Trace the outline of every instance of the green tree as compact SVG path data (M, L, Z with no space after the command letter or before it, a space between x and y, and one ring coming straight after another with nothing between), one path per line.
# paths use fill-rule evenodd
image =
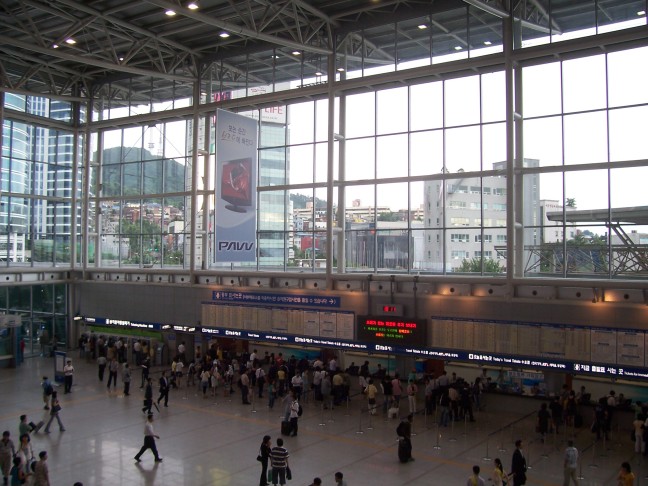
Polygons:
M504 269L498 261L492 259L472 258L471 260L463 259L461 266L455 271L462 273L482 273L503 273ZM482 263L483 265L483 271L482 268Z

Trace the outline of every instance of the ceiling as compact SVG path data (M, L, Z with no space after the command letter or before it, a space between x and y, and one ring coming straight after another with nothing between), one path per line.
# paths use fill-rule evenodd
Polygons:
M447 53L459 48L483 47L484 42L501 43L502 17L507 15L502 1L454 0L196 0L197 9L190 9L188 0L3 0L0 4L0 86L5 90L20 93L38 93L71 98L88 98L110 85L109 96L161 100L193 95L195 79L201 79L201 90L208 84L211 91L266 85L284 81L311 78L316 71L326 71L326 57L335 51L337 62L348 70L385 65ZM646 0L598 0L596 12L591 0L524 0L514 2L514 14L522 19L526 37L545 35L549 32L565 32L607 21L611 22L631 18ZM166 10L174 10L175 16L166 15Z

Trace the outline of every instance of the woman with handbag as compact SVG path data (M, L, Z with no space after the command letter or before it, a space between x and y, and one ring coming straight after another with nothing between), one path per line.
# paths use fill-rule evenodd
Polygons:
M256 459L261 462L262 468L259 486L266 486L269 484L267 480L268 476L268 463L271 450L271 438L269 435L265 435L260 446L259 453Z
M64 426L59 416L59 414L61 407L57 396L57 392L53 392L52 395L51 401L50 418L45 428L44 433L50 433L50 426L55 418L58 422L59 428L61 432L65 431Z

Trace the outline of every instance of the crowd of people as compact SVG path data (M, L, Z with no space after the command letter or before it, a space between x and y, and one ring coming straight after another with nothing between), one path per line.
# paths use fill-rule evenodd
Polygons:
M371 372L368 361L341 369L335 357L310 361L266 352L262 357L255 351L234 356L212 345L203 353L196 347L193 359L188 359L185 342L179 344L170 369L159 371L157 401L154 397L150 350L145 342L134 341L132 355L141 373L140 387L143 391L144 443L134 459L138 464L147 450L151 450L156 462L162 461L157 449L153 407L159 412L161 406L168 407L170 390L194 387L197 394L205 398L239 393L242 404L263 403L264 398L270 409L280 402L286 427L281 430L283 436L294 436L298 434L303 401L315 400L324 409L331 409L347 402L351 397L352 380L357 377L360 391L367 400L366 414L375 415L380 409L386 417L401 417L396 430L399 460L404 463L412 461L412 424L416 413L438 414L439 427L445 427L452 421L475 421L474 410L482 410L484 394L491 382L485 371L471 382L444 371L435 376L422 376L413 371L402 378L398 372L391 375L380 364ZM42 451L36 456L31 448L31 435L43 429L47 434L55 420L61 432L66 431L60 416L61 405L50 379L44 375L42 382L44 409L48 410L49 420L36 424L21 416L19 428L19 445L15 447L8 431L4 433L0 446L0 457L5 484L23 484L26 479L37 485L48 485L47 451ZM129 396L132 377L127 343L121 340L92 335L80 342L81 356L97 363L99 381L103 382L107 369L109 394L122 381L124 396ZM583 406L590 404L590 396L583 387L576 393L564 387L563 392L542 405L537 415L537 429L543 440L545 435L562 427L579 426L582 421ZM260 486L284 484L291 474L288 450L280 436L273 447L271 436L265 435L257 457L261 464ZM526 460L522 441L518 439L508 472L499 458L495 459L490 481L496 486L520 486L526 483ZM594 403L591 430L599 437L607 437L614 411L622 399L613 392ZM645 454L648 435L648 408L639 405L633 427L636 453ZM579 453L570 439L564 453L564 486L578 485L577 472ZM66 360L64 371L64 394L72 393L75 371L71 360ZM618 486L631 486L635 480L630 465L624 462L618 476ZM468 486L479 486L485 483L478 465L467 481ZM335 485L346 485L342 472L335 474ZM321 478L313 478L312 486L322 484Z

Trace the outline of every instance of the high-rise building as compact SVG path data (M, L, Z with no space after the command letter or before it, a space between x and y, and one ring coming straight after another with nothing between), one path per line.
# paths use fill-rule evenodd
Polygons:
M457 271L466 260L477 259L497 261L502 270L506 269L507 221L507 180L505 175L485 178L473 177L462 178L458 173L453 179L427 181L424 186L425 226L430 229L426 231L424 246L424 269L436 272L444 272ZM535 175L524 179L522 190L525 202L521 219L530 223L524 230L525 244L539 244L540 225L539 216L539 177ZM503 173L505 169L505 161L493 164L493 170ZM538 167L539 161L525 158L524 167Z

